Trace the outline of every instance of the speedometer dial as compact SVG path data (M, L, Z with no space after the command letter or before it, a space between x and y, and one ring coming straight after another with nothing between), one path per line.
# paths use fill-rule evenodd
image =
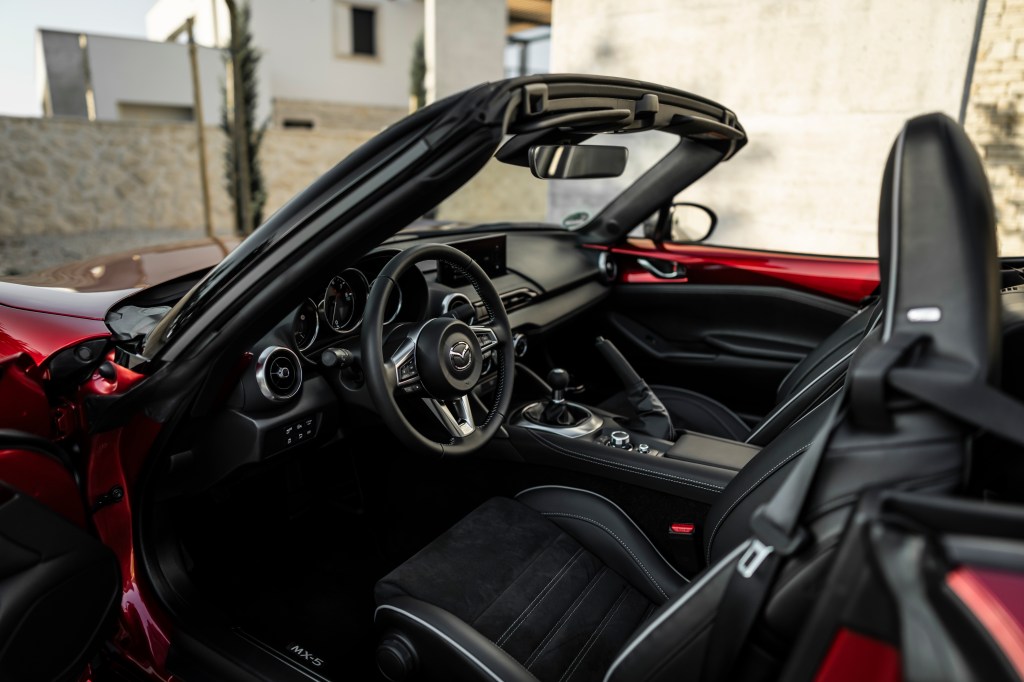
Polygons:
M317 306L311 299L307 299L300 307L296 314L293 324L293 334L296 345L299 351L305 351L312 345L316 338L319 328L319 318Z
M330 327L336 331L341 332L349 330L353 327L356 307L355 292L348 280L341 276L336 276L331 281L326 290L322 305L325 319Z

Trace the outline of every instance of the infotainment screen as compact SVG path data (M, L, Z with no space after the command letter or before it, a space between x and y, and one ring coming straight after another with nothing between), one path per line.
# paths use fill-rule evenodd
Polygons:
M507 273L506 264L506 235L495 235L448 243L453 247L468 255L479 265L490 278L501 276ZM437 281L448 286L462 286L469 283L462 273L444 262L438 261Z

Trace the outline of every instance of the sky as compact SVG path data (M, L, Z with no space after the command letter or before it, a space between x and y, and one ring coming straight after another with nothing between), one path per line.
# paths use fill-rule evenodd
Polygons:
M153 4L153 0L0 0L0 115L37 116L41 115L41 103L37 97L35 87L35 33L37 28L44 28L133 37L145 37L145 14Z

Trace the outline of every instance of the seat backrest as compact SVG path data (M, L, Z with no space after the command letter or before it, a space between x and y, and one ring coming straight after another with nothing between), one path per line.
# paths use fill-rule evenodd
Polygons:
M773 440L787 427L820 403L842 383L854 353L870 329L878 323L881 313L880 303L876 300L863 307L840 326L793 368L780 385L775 406L755 427L747 438L747 442L756 445L765 445Z
M609 670L606 680L639 680L698 679L718 605L750 536L750 520L756 508L770 499L814 440L833 433L800 519L812 537L809 546L786 562L764 609L755 636L759 646L748 646L733 672L734 679L771 679L815 599L853 507L864 490L892 487L939 492L951 490L961 482L967 454L966 426L912 400L894 398L880 391L882 408L890 420L885 429L869 428L841 417L836 425L827 423L831 405L848 397L839 391L772 441L734 478L711 508L703 541L710 567L695 583L658 610L625 647ZM934 114L909 120L892 149L883 180L879 222L879 250L884 311L881 324L856 351L847 385L859 392L860 380L893 338L910 333L927 336L928 343L906 362L960 364L979 377L988 377L999 360L998 267L991 196L980 160L960 126L942 114Z

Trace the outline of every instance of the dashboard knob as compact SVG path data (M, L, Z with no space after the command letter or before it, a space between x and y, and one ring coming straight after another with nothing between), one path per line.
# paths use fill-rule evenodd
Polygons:
M619 430L617 431L613 431L610 435L610 442L613 447L622 448L628 448L630 445L630 435L624 431Z
M522 358L526 353L528 349L528 341L526 335L518 332L513 335L513 345L516 358Z
M637 452L640 454L649 454L651 449L649 444L645 443L640 443L637 447Z

